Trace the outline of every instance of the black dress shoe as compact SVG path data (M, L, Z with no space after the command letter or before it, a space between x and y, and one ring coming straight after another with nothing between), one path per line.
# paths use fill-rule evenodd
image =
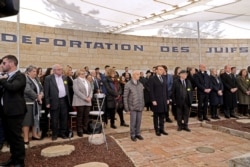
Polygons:
M233 114L229 116L233 117L231 118L235 118L238 119L239 117Z
M65 135L63 134L59 136L63 139L65 139L69 138Z
M229 115L225 115L225 118L229 119L231 117Z
M121 123L123 124L120 124L120 126L129 127L129 125L125 123Z
M202 119L201 117L197 119L201 122L203 122L203 118Z
M144 138L140 135L136 135L136 138L140 140L144 140Z
M81 132L77 132L77 134L79 137L83 137L83 133Z
M182 129L182 127L178 127L177 131L181 131Z
M116 129L118 128L114 125L109 126L114 129Z
M83 134L89 134L87 135L91 134L91 133L87 131L83 131Z
M4 162L0 163L0 166L4 166L2 167L6 166L10 166L14 164L13 160L10 158L10 159Z
M14 167L24 167L24 164L15 164Z
M215 119L220 119L220 117L219 116L215 116Z
M205 117L204 120L209 121L211 121L209 118Z
M57 136L52 136L52 141L53 141L57 140Z
M1 151L3 147L3 143L0 143L0 149Z
M136 141L137 141L136 137L135 136L131 136L131 140L135 142Z
M160 131L157 131L155 132L157 136L161 136L161 135Z
M168 133L163 130L161 130L160 133L164 135L168 135Z
M168 133L164 131L162 131L161 134L166 135L168 135Z
M182 129L188 132L192 132L191 131L188 127L186 127L184 128Z
M166 122L171 123L173 122L170 118L166 118Z
M41 140L41 138L37 138L32 136L32 140Z

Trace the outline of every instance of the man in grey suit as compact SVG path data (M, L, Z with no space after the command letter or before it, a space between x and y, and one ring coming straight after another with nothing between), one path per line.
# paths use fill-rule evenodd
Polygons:
M51 122L52 128L52 140L56 140L58 136L62 137L63 139L67 138L66 134L67 128L67 123L68 111L70 104L69 93L67 83L67 78L61 74L63 74L63 69L61 65L57 64L56 64L52 66L53 72L53 74L46 77L45 80L44 87L45 99L46 107L50 109ZM58 129L58 125L59 123L59 127Z
M140 129L142 116L142 112L144 108L144 96L143 92L144 88L142 84L139 82L140 72L138 71L133 71L131 80L125 84L124 93L124 108L126 112L130 112L130 133L132 142L138 140L136 139L143 140L143 138L140 133Z

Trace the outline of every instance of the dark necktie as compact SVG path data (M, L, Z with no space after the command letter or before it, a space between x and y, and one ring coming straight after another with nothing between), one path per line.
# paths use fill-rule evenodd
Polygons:
M163 82L163 80L161 76L159 74L159 79L162 84Z
M182 83L183 86L186 87L185 80L183 80Z

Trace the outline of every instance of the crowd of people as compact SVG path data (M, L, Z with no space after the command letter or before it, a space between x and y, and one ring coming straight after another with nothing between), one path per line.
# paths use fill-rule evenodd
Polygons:
M210 121L208 114L208 107L210 107L211 119L220 119L218 111L219 107L223 111L225 118L239 118L234 109L237 107L238 114L249 116L250 112L250 66L246 69L241 69L238 75L235 67L227 65L218 73L216 68L211 68L208 75L205 64L200 64L198 70L194 67L187 67L185 70L180 67L175 67L173 75L168 73L168 68L164 65L158 65L154 67L152 71L148 70L145 77L144 72L135 70L130 73L128 67L125 67L125 71L120 75L115 68L107 64L104 68L104 73L101 73L98 67L91 71L87 66L74 72L72 67L68 65L64 68L59 64L54 65L43 72L42 68L31 65L27 67L23 74L17 69L18 61L14 55L7 55L1 59L0 64L1 75L0 80L1 109L0 114L0 148L2 148L4 141L7 141L10 147L11 157L8 161L0 164L0 166L6 166L20 164L24 166L25 149L29 144L30 136L30 128L32 132L31 140L40 140L49 135L47 130L52 129L52 139L53 141L60 137L64 139L68 138L68 133L69 129L68 122L69 112L73 111L77 111L77 134L80 138L85 134L89 134L88 125L90 121L89 117L89 113L93 108L94 94L99 93L105 94L105 100L102 110L104 111L103 120L106 126L110 123L110 128L117 129L115 114L117 113L120 121L120 126L130 127L130 135L132 141L143 140L140 130L142 115L144 109L153 111L153 124L156 136L168 135L164 128L164 122L173 122L168 113L171 111L177 123L177 130L190 132L188 125L188 121L190 112L190 108L194 100L194 94L197 94L198 106L198 121ZM127 124L124 119L124 111L130 113L130 125ZM48 118L48 113L50 116L50 121ZM45 113L41 114L42 109ZM49 128L48 120L51 126Z

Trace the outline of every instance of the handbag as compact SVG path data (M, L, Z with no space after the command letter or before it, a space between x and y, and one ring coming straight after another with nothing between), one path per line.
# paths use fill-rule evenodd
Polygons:
M95 134L100 134L102 131L102 126L100 122L97 122L89 121L88 126L88 132L92 134L92 133Z
M123 99L124 98L119 98L116 105L117 108L120 109L124 108Z

